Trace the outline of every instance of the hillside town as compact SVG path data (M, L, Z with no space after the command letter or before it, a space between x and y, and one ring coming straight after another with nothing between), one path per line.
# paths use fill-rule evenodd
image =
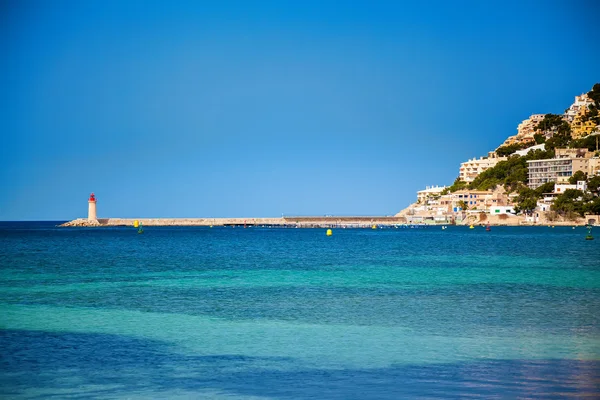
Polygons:
M456 181L450 186L428 186L417 192L416 202L397 214L411 224L431 224L564 225L600 224L600 114L600 84L595 84L590 92L579 95L563 114L534 114L517 125L517 134L508 137L500 146L483 157L473 158L461 163Z

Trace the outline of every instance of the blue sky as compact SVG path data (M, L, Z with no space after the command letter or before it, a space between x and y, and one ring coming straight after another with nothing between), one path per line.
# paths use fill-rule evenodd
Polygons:
M600 8L592 2L486 2L328 2L324 1L274 2L63 1L0 2L0 135L0 220L63 220L86 216L89 192L97 193L99 217L201 217L307 215L392 215L408 205L425 185L453 183L461 161L490 152L515 131L518 123L533 113L564 112L576 95L589 90L600 78L600 54L592 38L600 33L596 19Z

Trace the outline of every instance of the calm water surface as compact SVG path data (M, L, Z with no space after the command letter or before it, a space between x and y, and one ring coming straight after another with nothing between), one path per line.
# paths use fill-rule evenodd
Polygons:
M266 399L326 398L349 399L446 398L529 398L600 397L600 230L596 228L597 241L584 241L584 228L561 227L470 229L460 227L416 229L363 230L334 230L334 235L326 238L324 230L248 228L148 228L139 236L134 228L55 228L53 223L0 223L0 398L149 398Z

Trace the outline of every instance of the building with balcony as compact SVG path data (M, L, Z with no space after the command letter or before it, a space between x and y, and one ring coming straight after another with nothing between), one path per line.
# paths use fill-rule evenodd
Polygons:
M440 196L442 191L447 188L444 186L430 186L432 187L427 186L426 189L417 192L417 203L425 205L426 204L431 204L436 203Z
M461 163L459 175L460 180L466 182L471 182L480 174L486 170L495 166L498 162L507 160L507 157L498 157L494 152L490 152L487 157L481 157L478 159L475 158L462 163Z
M597 176L595 175L600 175L600 158L598 157L593 157L595 158L590 158L588 161L588 169L587 174L588 172L588 177Z
M527 160L529 173L528 176L528 185L532 190L548 182L564 182L576 172L579 171L588 172L589 158L572 158L562 157L564 158L559 158L539 160Z
M588 159L593 157L593 153L586 148L556 148L555 151L555 158L584 158Z
M589 98L587 94L583 94L579 96L575 96L575 100L573 104L565 111L564 118L570 123L574 122L575 117L582 114L587 113L589 105L593 104L593 100Z
M596 130L600 131L600 127L593 122L594 121L588 120L584 120L583 115L577 115L573 120L571 124L571 133L573 138L577 139L588 136Z
M454 212L467 211L467 210L487 212L493 207L510 205L510 201L506 193L498 190L494 191L490 190L485 191L477 190L460 190L440 197L439 204L440 208L449 213ZM465 203L467 209L463 210L461 201Z
M518 133L517 132L516 139L520 142L526 139L530 139L533 140L533 137L536 132L536 128L539 123L545 118L545 114L534 114L527 119L523 121L518 125L517 129Z

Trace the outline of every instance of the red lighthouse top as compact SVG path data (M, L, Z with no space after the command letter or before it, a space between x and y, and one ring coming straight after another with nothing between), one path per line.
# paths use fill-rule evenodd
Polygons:
M90 196L88 201L91 202L96 202L96 199L94 193L92 192Z

